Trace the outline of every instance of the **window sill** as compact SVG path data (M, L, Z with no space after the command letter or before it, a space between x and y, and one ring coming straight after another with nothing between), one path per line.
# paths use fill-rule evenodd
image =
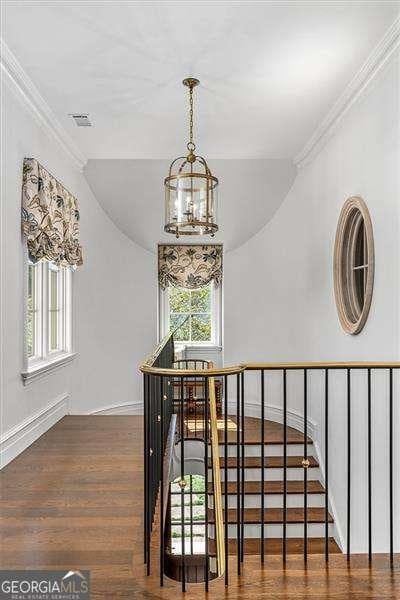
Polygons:
M76 351L71 353L65 353L52 360L42 361L35 365L27 368L26 370L21 373L21 375L24 385L28 385L33 381L39 379L71 362L77 355Z
M204 342L195 343L179 342L175 342L175 344L178 348L183 350L186 349L212 350L217 351L222 351L222 346L221 346L217 344L213 344L208 342L202 343Z

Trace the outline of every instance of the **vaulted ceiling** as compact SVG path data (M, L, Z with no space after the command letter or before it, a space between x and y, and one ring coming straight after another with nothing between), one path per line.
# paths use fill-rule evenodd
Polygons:
M104 209L122 231L137 243L153 252L157 242L176 242L175 238L163 232L164 205L163 180L168 170L169 160L89 160L85 168L85 174L96 197ZM234 249L244 243L266 224L280 205L294 179L296 171L292 163L286 160L228 160L216 159L210 162L213 169L219 178L219 211L218 220L220 228L213 241L224 242L226 250ZM195 241L207 241L196 237Z
M196 135L199 151L212 160L216 174L220 176L225 228L221 237L231 248L240 245L268 221L284 198L294 176L291 163L397 15L400 3L383 1L327 2L117 2L82 2L6 2L4 10L4 33L7 44L55 114L59 122L88 160L86 175L100 202L117 225L135 241L148 248L160 241L162 186L168 160L181 153L186 143L187 109L185 90L180 83L184 76L194 75L202 81L196 92ZM93 128L77 128L69 114L89 113ZM283 159L275 171L271 159ZM238 220L230 224L231 214Z

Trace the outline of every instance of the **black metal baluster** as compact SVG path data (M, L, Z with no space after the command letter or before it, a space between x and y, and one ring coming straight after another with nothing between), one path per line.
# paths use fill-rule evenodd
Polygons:
M307 503L308 469L308 447L307 424L307 369L304 369L304 438L304 458L303 462L304 480L304 508L303 512L304 516L304 545L303 549L304 561L307 561L308 555L308 516Z
M262 459L261 466L261 527L260 546L261 562L264 563L264 518L265 502L264 497L265 475L264 471L265 467L264 463L265 461L265 391L265 373L263 369L261 371L261 461Z
M160 586L163 586L164 566L164 473L163 464L164 452L163 435L164 413L164 394L163 377L159 377L160 385L160 410L159 417L160 455L160 556L159 560L160 564Z
M224 491L225 495L224 502L225 509L224 522L225 528L224 532L225 534L225 585L227 586L229 582L229 552L228 529L228 378L225 374L224 379Z
M283 532L282 545L283 561L286 562L287 550L287 538L286 540L287 532L287 372L285 368L283 371L283 452L284 456L283 481Z
M180 437L181 441L180 455L181 467L181 478L180 482L181 492L181 576L182 592L186 592L186 582L185 559L185 500L184 496L185 484L184 449L184 379L182 375L180 379L180 401L180 425L181 433Z
M143 378L143 394L144 416L144 513L143 517L144 533L144 563L147 564L147 538L148 534L147 529L148 495L148 444L147 440L148 436L147 434L148 418L148 396L147 398L148 390L148 375L144 373Z
M237 387L236 410L237 429L236 434L236 479L237 501L236 519L237 535L237 567L239 576L241 572L241 568L240 561L241 555L240 532L241 534L240 525L240 457L240 376L241 375L237 374Z
M148 517L148 530L149 534L148 543L148 562L147 566L148 570L148 574L150 574L150 565L151 543L152 522L153 516L153 506L154 502L153 498L154 494L154 469L153 448L154 444L153 427L154 418L153 409L153 390L154 378L153 374L150 378L150 386L149 409L150 413L149 426L149 463L150 477L149 481L150 491L150 503Z
M196 379L195 392L195 397L193 398L194 404L194 417L195 425L194 429L195 429L194 437L197 438L197 403L198 399L197 394L197 381ZM200 383L200 397L201 395L201 381Z
M205 386L204 384L205 391L204 414L204 433L205 455L205 528L205 591L208 592L209 588L209 547L208 538L209 526L208 503L208 496L207 492L208 488L208 472L209 468L208 459L208 445L209 441L208 428L209 412L208 399L209 395L208 390L208 378L205 378ZM217 526L216 519L214 519L214 536L215 544L217 539L216 534L216 530Z
M389 516L390 538L390 565L393 566L393 548L394 544L393 537L394 512L393 499L393 369L391 368L389 372Z
M329 560L329 514L328 510L329 498L329 445L328 441L329 437L329 425L328 421L329 417L329 373L328 369L325 369L325 559L327 563Z
M351 372L349 368L347 370L347 560L350 560L351 544Z
M192 475L191 473L189 477L190 483L190 490L189 488L190 496L190 547L191 555L193 555L193 488Z
M372 456L371 423L371 369L368 369L367 374L368 372L368 551L369 561L373 560L372 559Z
M244 496L245 474L244 438L245 434L245 426L244 403L244 372L241 373L241 537L241 548L240 559L242 563L244 559Z

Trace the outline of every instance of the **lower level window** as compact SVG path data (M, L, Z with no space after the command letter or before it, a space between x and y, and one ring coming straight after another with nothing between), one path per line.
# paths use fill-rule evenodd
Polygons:
M41 364L39 363L55 360L67 353L71 352L71 330L72 318L71 285L72 274L70 269L66 267L60 267L50 262L42 261L35 264L28 262L27 302L26 317L26 330L25 343L28 369Z

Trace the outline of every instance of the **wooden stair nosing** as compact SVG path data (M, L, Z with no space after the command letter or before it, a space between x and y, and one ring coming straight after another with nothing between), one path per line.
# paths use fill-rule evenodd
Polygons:
M264 552L265 556L272 555L281 555L283 538L264 538ZM304 538L286 538L286 548L287 554L302 554L304 550ZM307 549L309 554L325 554L325 537L320 538L308 538ZM260 538L244 538L244 553L250 555L256 555L261 553L261 542ZM328 543L329 554L340 554L342 553L334 538L330 536ZM237 539L228 539L228 551L229 555L236 555L237 551ZM209 538L209 548L212 550L215 544L214 539Z
M271 456L267 457L264 457L264 468L284 468L284 457L280 456ZM243 464L244 468L262 468L262 457L254 456L256 457L244 457ZM287 456L286 464L287 468L303 468L302 462L304 458L301 456ZM240 467L243 459L235 457L227 457L227 469L237 468L239 462ZM319 463L313 456L309 456L308 459L310 468L314 468L319 467ZM225 469L225 458L220 456L220 468ZM209 465L211 468L212 462L210 459Z
M283 494L284 489L284 485L283 481L264 481L264 495ZM257 495L261 494L262 481L244 481L244 495ZM286 487L287 494L304 494L304 480L288 480ZM307 482L307 494L325 494L325 489L319 481L315 480L312 480ZM236 494L238 490L238 483L235 481L228 481L227 489L228 495ZM213 484L209 483L209 494L213 494ZM223 496L225 493L225 483L221 482L222 492Z
M274 440L270 440L266 439L264 442L264 446L274 446L283 445L285 441ZM262 440L246 440L245 438L244 443L245 446L262 446ZM304 445L304 440L291 440L286 443L287 446L296 445ZM227 440L227 446L237 446L237 440ZM224 447L224 440L221 436L219 442L220 447ZM306 444L313 445L313 441L309 437Z
M266 508L264 511L264 524L283 524L283 509L279 508ZM304 512L303 508L286 508L286 523L291 524L300 524L304 523ZM309 507L307 511L307 523L325 523L325 509L317 507ZM257 508L244 508L244 524L261 524L261 509ZM228 524L237 524L237 508L228 509ZM214 512L211 508L209 511L209 523L214 523ZM328 522L333 524L333 518L328 512ZM223 518L225 522L225 511L223 511Z

